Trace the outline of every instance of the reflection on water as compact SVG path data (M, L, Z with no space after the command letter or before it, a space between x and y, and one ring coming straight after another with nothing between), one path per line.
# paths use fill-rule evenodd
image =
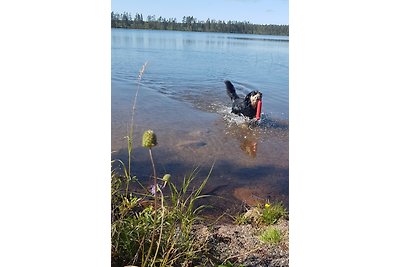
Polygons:
M257 142L254 140L245 139L241 142L240 147L245 153L254 158L256 157L257 151Z
M226 130L226 131L231 137L236 139L238 144L240 148L244 153L252 158L256 158L257 154L257 144L260 138L260 134L258 130L254 130L254 125L249 124L249 122L244 121L234 126L230 125ZM230 116L235 117L233 114Z

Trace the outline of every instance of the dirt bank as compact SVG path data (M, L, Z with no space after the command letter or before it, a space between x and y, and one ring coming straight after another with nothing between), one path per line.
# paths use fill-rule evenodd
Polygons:
M195 236L203 245L204 256L201 265L204 266L218 266L218 264L235 264L231 266L246 266L289 267L289 220L280 220L277 224L270 226L263 226L252 224L241 225L227 224L211 226L199 225L195 225ZM259 237L263 231L272 227L278 229L281 233L281 241L275 244L262 242Z

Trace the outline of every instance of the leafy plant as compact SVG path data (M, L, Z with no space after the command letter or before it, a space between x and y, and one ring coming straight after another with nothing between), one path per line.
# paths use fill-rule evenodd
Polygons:
M282 203L268 204L270 203L266 204L265 205L262 212L262 221L268 225L270 225L274 224L281 218L287 218L288 214L287 210L286 209Z

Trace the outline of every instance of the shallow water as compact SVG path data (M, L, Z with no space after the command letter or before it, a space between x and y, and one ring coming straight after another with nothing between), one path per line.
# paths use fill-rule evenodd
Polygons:
M210 168L214 165L211 175L204 192L215 196L207 200L218 210L225 210L244 203L251 205L267 200L274 201L279 200L288 205L289 162L288 87L288 39L282 37L232 34L112 29L112 158L118 158L127 161L126 137L131 121L133 101L135 94L139 90L133 118L134 130L134 174L143 181L148 181L152 172L148 152L140 146L143 130L152 129L157 135L159 144L152 149L159 177L168 172L176 182L199 165L198 183L206 176ZM230 79L235 86L239 95L243 95L252 90L259 90L263 92L263 118L259 124L251 125L244 119L230 113L230 100L226 93L223 80ZM149 62L139 82L139 72L145 62Z

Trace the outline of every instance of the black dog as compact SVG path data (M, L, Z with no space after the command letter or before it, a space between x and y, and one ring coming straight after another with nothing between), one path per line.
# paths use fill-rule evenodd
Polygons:
M230 81L226 80L224 82L226 86L227 93L231 99L232 101L232 110L231 112L236 114L245 116L251 119L252 119L257 116L256 115L258 101L261 101L262 97L262 93L258 91L253 91L246 95L244 99L239 97L237 94L235 89L233 85Z

